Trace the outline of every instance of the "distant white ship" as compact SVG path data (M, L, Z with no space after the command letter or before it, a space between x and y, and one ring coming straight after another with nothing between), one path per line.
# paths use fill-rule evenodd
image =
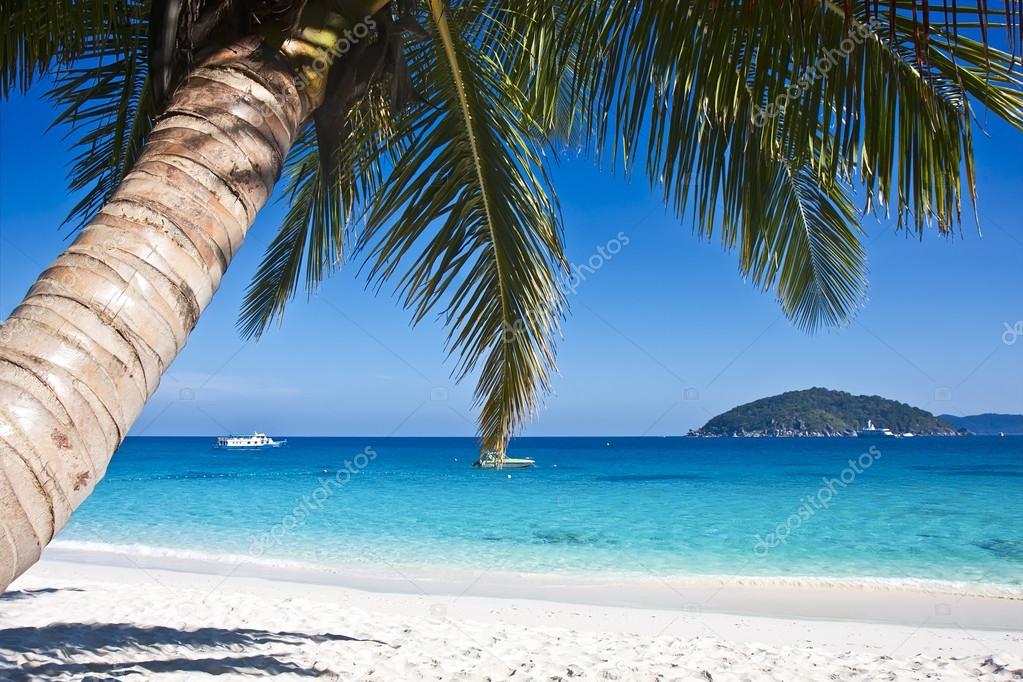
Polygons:
M874 427L872 420L868 420L866 428L857 431L857 436L860 437L872 438L885 437L894 437L895 435L889 428L878 428Z
M218 437L215 447L225 449L255 449L276 448L286 444L288 440L275 440L263 433L256 432L250 435L231 435Z

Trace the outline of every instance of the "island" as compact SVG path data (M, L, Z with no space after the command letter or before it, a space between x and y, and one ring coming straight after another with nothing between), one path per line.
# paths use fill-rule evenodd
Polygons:
M963 435L969 432L965 429L958 429L947 421L924 410L904 403L877 396L854 395L847 392L815 387L804 390L791 391L738 406L711 419L702 428L690 431L688 435L698 437L720 437L725 436L748 437L810 437L875 435Z
M940 418L960 429L966 429L976 435L1023 435L1023 414L1007 414L985 413L980 415L961 416L942 414Z

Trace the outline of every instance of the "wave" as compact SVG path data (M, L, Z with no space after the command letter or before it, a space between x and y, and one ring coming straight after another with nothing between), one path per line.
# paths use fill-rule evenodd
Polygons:
M171 562L192 562L209 567L224 566L228 568L245 565L264 567L276 569L317 570L330 572L332 567L324 564L225 552L211 552L137 544L119 544L72 540L54 540L45 551L43 557L58 560L82 561L90 563L108 563L102 559L125 559L134 564L134 560L142 560L147 568L177 567L154 560L167 560Z
M627 584L654 585L668 582L675 586L762 587L766 588L901 591L1023 600L1023 586L1003 583L957 581L900 577L795 575L791 576L705 574L665 574L598 572L573 572L549 573L502 571L488 571L488 578L498 585L511 577L538 586L572 583L589 584L594 586ZM136 567L219 574L223 571L242 576L245 567L251 567L257 576L301 581L344 583L346 578L363 579L381 575L380 566L371 563L338 565L228 553L218 553L136 544L112 544L88 541L56 540L46 550L44 557L52 560L116 565L127 563ZM444 582L459 574L479 577L473 566L417 564L404 564L400 568L414 573L417 580ZM387 562L387 568L397 570L397 564Z

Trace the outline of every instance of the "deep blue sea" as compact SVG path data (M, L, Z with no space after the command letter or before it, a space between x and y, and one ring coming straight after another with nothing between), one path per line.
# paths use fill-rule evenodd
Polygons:
M876 440L852 439L529 438L515 440L509 454L536 458L536 470L496 471L470 468L476 450L472 439L388 438L289 438L289 445L278 450L233 452L212 449L213 438L128 438L114 458L106 476L58 539L69 548L83 542L134 546L134 550L230 555L342 567L379 564L499 569L538 573L774 576L967 582L1023 588L1023 437L916 438Z

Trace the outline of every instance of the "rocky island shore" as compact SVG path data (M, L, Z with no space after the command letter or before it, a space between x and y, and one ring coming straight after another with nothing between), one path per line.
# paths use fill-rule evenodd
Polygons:
M947 421L926 411L901 402L877 396L858 396L846 392L820 388L792 391L754 401L734 408L713 418L699 429L690 430L688 435L695 437L832 437L937 435L946 436L965 435L969 433L966 429L958 429Z

